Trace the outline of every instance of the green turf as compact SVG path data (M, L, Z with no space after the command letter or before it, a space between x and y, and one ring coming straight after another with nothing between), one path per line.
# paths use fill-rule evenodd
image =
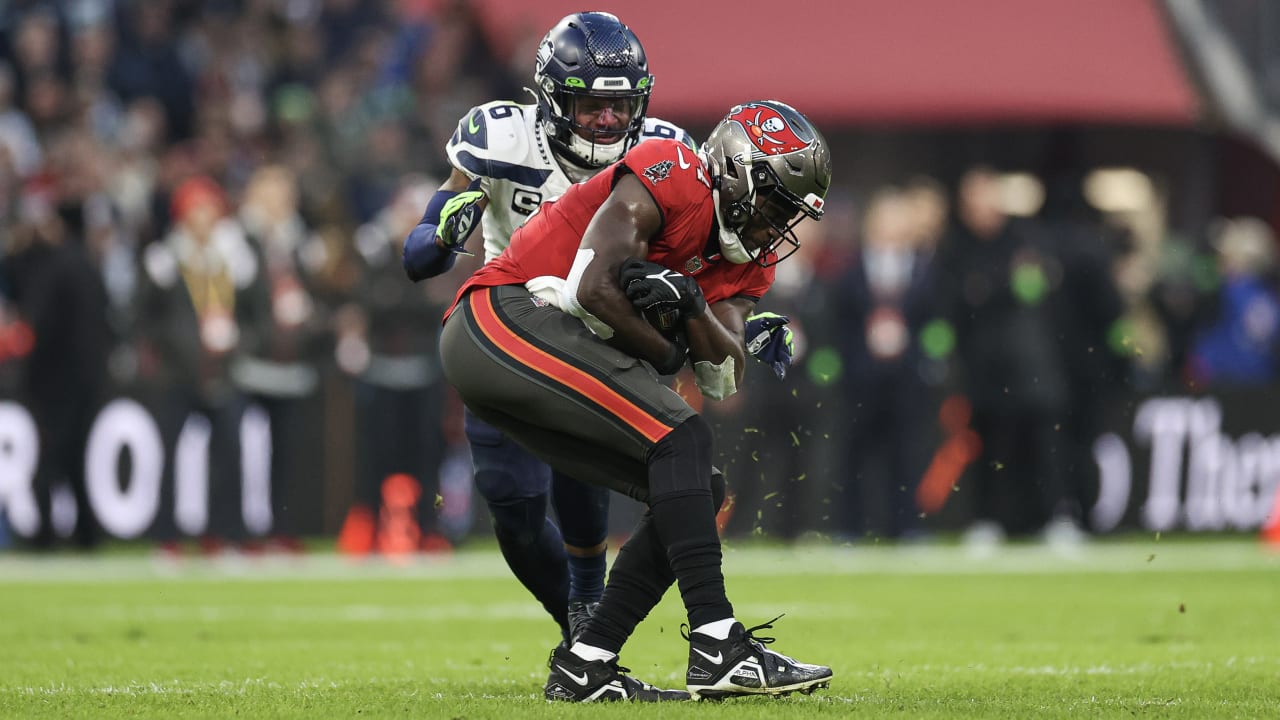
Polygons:
M1265 553L1251 540L1172 541L1142 538L1096 543L1069 557L1038 547L1013 547L981 560L952 545L894 548L803 546L790 549L732 545L727 550L728 585L740 619L758 623L786 611L772 632L782 653L835 668L833 686L812 696L664 706L591 707L547 704L540 693L554 628L507 574L495 551L484 549L398 567L379 562L355 564L330 556L171 566L134 554L97 558L0 556L0 717L27 718L537 718L541 717L782 718L968 718L973 717L1280 718L1280 556ZM622 658L642 680L680 686L687 649L679 634L682 611L673 592L630 642Z

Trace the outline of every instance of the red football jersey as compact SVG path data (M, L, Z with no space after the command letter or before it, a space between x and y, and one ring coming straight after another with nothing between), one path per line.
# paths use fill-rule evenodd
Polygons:
M571 186L559 199L545 203L513 236L507 249L468 278L459 290L455 303L473 288L525 283L536 276L567 277L589 222L610 193L621 173L631 172L643 183L658 205L664 221L658 236L649 239L648 260L696 278L709 304L735 297L761 298L773 283L775 269L752 262L737 265L705 253L717 250L719 244L711 242L716 219L708 172L696 154L677 141L657 139L643 143L630 150L622 159L585 182Z

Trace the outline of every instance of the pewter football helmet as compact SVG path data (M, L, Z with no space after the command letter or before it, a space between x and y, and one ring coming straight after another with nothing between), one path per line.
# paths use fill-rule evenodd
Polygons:
M831 158L825 138L801 113L781 102L769 100L736 105L715 128L701 151L713 178L722 255L737 264L753 261L766 266L781 261L800 247L793 228L806 217L821 220L825 198L831 181ZM778 236L767 246L752 250L745 247L740 233L756 215L768 222ZM758 207L757 197L764 201Z

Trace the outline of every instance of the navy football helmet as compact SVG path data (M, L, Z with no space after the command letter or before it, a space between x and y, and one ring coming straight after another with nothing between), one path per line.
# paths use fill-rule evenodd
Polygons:
M535 75L539 119L556 153L580 167L598 168L617 160L636 143L643 128L649 95L653 84L644 50L635 34L614 15L601 12L583 12L566 16L545 36L537 52ZM592 111L603 112L606 107L625 120L625 125L615 131L594 128L577 122L578 114Z

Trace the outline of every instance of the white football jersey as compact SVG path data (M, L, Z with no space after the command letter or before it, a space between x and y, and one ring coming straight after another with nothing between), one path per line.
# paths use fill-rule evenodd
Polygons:
M509 244L511 236L543 202L559 197L572 183L555 158L548 141L537 120L537 105L527 105L506 101L496 101L473 108L461 121L446 147L450 163L473 180L481 178L481 188L489 199L482 222L486 263L498 256ZM640 141L652 138L676 139L696 150L695 143L686 131L670 123L647 116Z

